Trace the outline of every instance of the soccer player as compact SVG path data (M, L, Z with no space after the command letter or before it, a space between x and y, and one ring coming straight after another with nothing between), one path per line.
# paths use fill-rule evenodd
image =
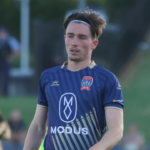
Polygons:
M47 113L48 111L48 128L46 137L44 143L44 149L47 150L109 150L117 144L123 135L123 99L120 85L115 75L102 67L97 65L91 58L92 53L98 44L98 37L102 34L102 30L105 26L106 22L96 13L91 10L89 10L82 12L73 12L64 22L64 27L66 31L65 40L66 49L68 56L68 61L61 66L60 66L45 70L40 77L38 93L38 103L34 118L31 124L25 141L24 150L38 150L46 131L45 132L46 125ZM106 132L107 127L108 127L108 131Z

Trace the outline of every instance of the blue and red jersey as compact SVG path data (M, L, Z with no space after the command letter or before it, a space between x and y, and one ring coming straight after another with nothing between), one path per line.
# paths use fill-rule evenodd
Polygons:
M86 68L82 70L73 72L67 69L64 64L60 66L45 70L40 77L38 93L38 105L48 107L48 129L44 144L44 150L87 150L99 141L102 137L106 131L106 127L105 108L112 107L118 109L123 109L123 103L124 103L122 94L121 87L118 80L114 74L100 66L96 65L94 60L91 65Z

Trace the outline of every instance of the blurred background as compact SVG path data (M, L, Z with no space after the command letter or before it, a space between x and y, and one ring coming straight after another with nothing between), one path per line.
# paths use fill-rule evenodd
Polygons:
M37 93L39 78L42 71L48 68L60 65L67 59L67 55L65 51L63 21L69 14L76 10L83 10L87 7L101 14L101 17L106 20L107 24L99 40L99 44L93 53L92 58L97 64L106 68L114 73L118 78L122 86L122 89L125 102L124 113L124 123L125 127L123 140L112 150L150 150L150 94L150 0L43 0L0 0L0 122L5 122L4 128L8 124L9 124L7 136L0 129L0 140L2 140L3 150L22 150L24 139L29 126L33 118L37 102ZM12 132L11 136L8 132Z

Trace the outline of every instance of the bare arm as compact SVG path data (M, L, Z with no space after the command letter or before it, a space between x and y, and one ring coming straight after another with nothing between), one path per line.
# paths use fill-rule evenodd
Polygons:
M123 111L119 109L113 108L106 108L105 110L106 120L108 128L108 130L101 140L96 144L92 147L91 146L90 150L109 150L115 146L121 139L123 135Z
M47 112L47 107L42 107L38 105L37 106L36 110L35 115L31 124L28 131L25 142L24 147L24 149L22 150L38 150L43 139L45 135L46 129Z

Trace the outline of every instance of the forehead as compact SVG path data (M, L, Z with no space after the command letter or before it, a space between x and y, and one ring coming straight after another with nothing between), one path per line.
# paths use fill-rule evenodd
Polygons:
M91 30L89 26L82 23L70 23L67 28L66 30L66 34L69 33L79 34L83 34L89 36L91 36Z

